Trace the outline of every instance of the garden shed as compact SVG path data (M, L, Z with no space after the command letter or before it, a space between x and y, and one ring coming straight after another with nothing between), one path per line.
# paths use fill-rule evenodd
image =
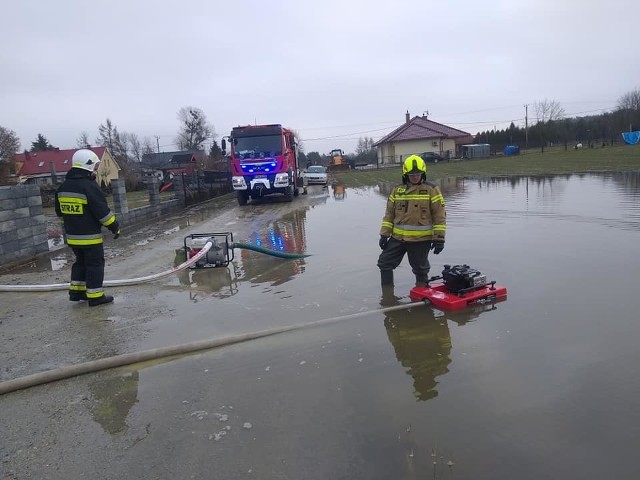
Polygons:
M474 158L478 158L487 157L490 155L490 144L468 144L462 146L462 158L470 159Z

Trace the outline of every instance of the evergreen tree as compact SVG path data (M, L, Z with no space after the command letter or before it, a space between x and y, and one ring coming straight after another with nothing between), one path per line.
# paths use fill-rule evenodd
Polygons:
M38 152L52 150L56 148L48 142L45 136L39 133L36 139L33 143L32 141L30 152Z
M222 151L216 140L213 140L209 153L210 160L214 162L221 160L223 157Z

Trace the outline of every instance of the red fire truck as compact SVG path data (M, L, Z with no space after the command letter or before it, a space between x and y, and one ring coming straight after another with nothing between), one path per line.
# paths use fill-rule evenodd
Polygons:
M303 185L298 162L295 137L293 132L279 124L269 125L251 125L234 127L228 137L222 139L221 145L224 154L226 154L226 140L229 141L230 166L232 177L232 185L237 194L239 205L246 205L249 199L256 200L270 194L283 194L288 202L299 194L300 189Z

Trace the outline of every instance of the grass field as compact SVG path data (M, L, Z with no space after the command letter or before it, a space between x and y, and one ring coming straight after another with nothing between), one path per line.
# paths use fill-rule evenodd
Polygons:
M150 205L149 197L149 193L146 189L141 191L127 192L127 205L129 209L132 209ZM170 200L174 195L173 191L160 192L160 202ZM47 216L55 216L55 212L54 207L43 207L43 213ZM113 195L107 195L107 201L110 208L114 211L113 199Z
M548 148L543 154L539 150L531 151L515 156L496 156L472 160L455 160L428 165L427 177L433 179L456 176L461 177L483 177L513 175L539 175L596 172L640 172L640 144L572 150L565 151L564 147ZM401 175L399 166L395 168L365 170L354 170L343 172L333 172L332 176L342 181L349 187L372 185L380 181L399 183Z

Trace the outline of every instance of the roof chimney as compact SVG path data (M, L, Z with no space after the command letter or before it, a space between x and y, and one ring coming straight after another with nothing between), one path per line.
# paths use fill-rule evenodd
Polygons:
M405 122L408 124L410 121L410 115L408 109L405 115Z
M57 184L57 175L56 170L55 163L56 162L52 161L50 163L50 169L52 184L55 185Z

